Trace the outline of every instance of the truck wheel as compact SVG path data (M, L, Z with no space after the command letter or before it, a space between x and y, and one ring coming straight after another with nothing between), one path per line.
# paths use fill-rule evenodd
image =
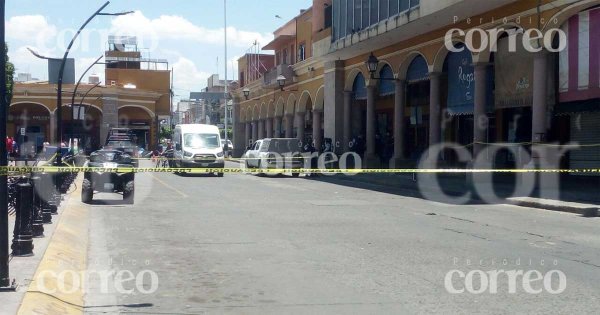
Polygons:
M134 181L130 181L126 183L123 194L123 199L126 204L134 204Z
M224 173L218 173L218 177L224 177Z
M298 178L300 174L298 173L292 173L292 177L297 178Z
M93 189L91 181L88 179L84 179L83 182L82 187L82 191L81 195L83 204L84 203L88 203L92 202L93 198Z

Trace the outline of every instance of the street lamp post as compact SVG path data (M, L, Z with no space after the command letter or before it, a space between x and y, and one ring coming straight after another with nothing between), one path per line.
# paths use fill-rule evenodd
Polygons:
M229 100L228 93L228 65L227 36L227 2L228 1L224 0L224 45L225 63L224 61L225 67L225 87L224 91L225 97L225 125L224 123L225 130L224 134L225 142L224 151L225 149L224 156L228 156L229 147L228 127L229 126L228 121L228 104Z
M57 126L56 134L56 138L58 142L58 148L60 148L62 141L62 114L61 110L62 104L62 89L64 72L67 59L71 49L75 41L86 26L97 16L115 16L126 15L132 13L131 11L127 12L117 13L105 13L101 12L111 3L108 1L98 9L93 15L89 17L79 29L68 45L63 57L61 61L58 77L57 108L56 120L57 120L56 126ZM56 159L55 164L60 166L62 163L62 158L60 154L58 154Z
M8 207L8 193L6 168L8 164L7 152L5 144L0 144L0 165L3 169L0 172L0 291L14 291L15 287L11 285L9 270L9 236ZM0 140L5 141L7 130L7 125L8 101L6 97L7 93L6 80L6 62L5 21L5 0L0 0L0 42L2 48L0 52Z

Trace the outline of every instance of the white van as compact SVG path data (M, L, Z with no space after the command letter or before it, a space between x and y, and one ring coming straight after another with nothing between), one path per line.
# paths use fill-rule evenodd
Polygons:
M173 139L175 149L174 156L174 161L177 168L218 168L223 169L225 163L223 149L221 145L220 133L218 127L212 125L192 124L185 124L181 125L177 125L174 130ZM217 172L219 177L223 176L224 172Z

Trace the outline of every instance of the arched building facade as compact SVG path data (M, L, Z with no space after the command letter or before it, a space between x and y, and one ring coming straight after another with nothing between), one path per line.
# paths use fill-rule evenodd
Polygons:
M600 32L600 9L596 0L548 1L538 7L534 2L499 1L491 2L457 1L451 11L449 1L440 1L435 10L418 5L403 9L379 5L379 14L366 25L349 26L356 18L345 0L334 1L314 1L313 7L297 18L309 21L315 15L311 11L324 6L322 2L333 5L333 19L329 28L313 20L314 33L299 31L286 38L284 26L275 32L277 45L286 39L296 42L311 42L314 52L307 59L289 66L293 71L283 90L266 88L263 80L248 83L235 92L237 105L245 115L239 116L240 134L257 120L274 119L273 126L279 126L289 136L318 136L320 143L331 142L338 153L359 150L367 167L394 167L413 166L433 144L448 143L465 148L476 155L493 145L521 145L526 148L573 141L587 145L564 156L560 167L590 167L600 165L600 141L599 123L600 103L600 43L591 36ZM495 167L521 167L538 161L526 158L530 152L501 151L490 158ZM470 162L461 159L450 149L440 154L441 163L451 166L465 166ZM265 117L248 115L249 109L259 102L274 103ZM372 73L368 70L366 62L372 53L380 62ZM527 40L523 34L536 34L539 30L540 42ZM245 144L257 139L246 132ZM305 132L307 128L322 130L323 134ZM251 90L246 99L243 88ZM464 14L455 18L457 10Z

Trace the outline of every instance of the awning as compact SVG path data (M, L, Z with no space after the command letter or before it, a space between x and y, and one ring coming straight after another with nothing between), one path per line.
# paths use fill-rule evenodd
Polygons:
M454 107L449 107L446 109L449 116L456 116L473 115L473 105L472 105L462 104L464 105L452 106Z
M502 38L498 43L498 51L495 58L495 79L496 85L495 94L495 109L501 109L519 107L531 107L533 100L533 72L534 54L529 52L521 45L516 45L516 51L512 53L509 49L509 38ZM518 35L517 43L522 42L522 35Z
M429 80L429 71L427 63L423 57L419 55L419 56L415 57L411 63L407 71L407 75L406 79L408 83L414 83L422 81Z
M394 77L394 75L393 71L391 67L386 65L379 73L380 78L384 79L386 80L379 80L379 95L381 96L385 96L394 95L395 93L395 82L393 81Z
M262 50L275 50L282 46L286 44L290 41L294 40L296 36L294 35L279 35L272 41L262 48Z
M448 55L446 60L446 64L448 76L448 85L447 110L450 115L472 114L474 107L475 83L474 76L474 68L472 65L472 59L470 51L463 47L462 52L453 52Z

